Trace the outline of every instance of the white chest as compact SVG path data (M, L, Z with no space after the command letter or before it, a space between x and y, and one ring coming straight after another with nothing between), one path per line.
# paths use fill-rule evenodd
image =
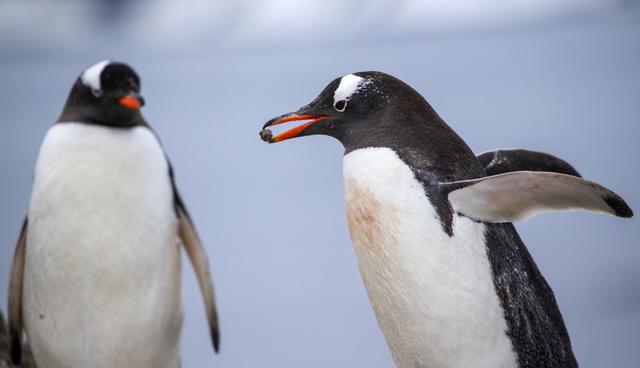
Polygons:
M77 123L56 124L50 129L42 145L35 171L32 196L29 204L24 304L26 329L38 363L47 362L43 367L101 367L133 365L142 367L172 365L177 361L177 340L181 317L180 290L180 264L176 217L173 206L173 191L163 150L151 131L143 127L120 129ZM125 336L128 344L121 344Z
M450 237L444 232L439 219L425 194L422 184L416 180L412 171L390 148L368 148L354 151L344 156L345 199L348 223L360 270L374 310L397 365L401 367L492 367L517 367L516 358L506 332L507 328L495 289L484 242L484 225L454 215L453 226L454 236Z
M151 251L143 248L154 236L166 237L168 231L175 233L176 222L173 207L173 194L168 172L168 165L162 149L152 132L144 127L121 129L78 123L57 124L50 129L42 145L35 170L33 188L29 209L29 241L34 242L42 231L53 240L64 240L87 245L91 251L103 252L106 257L122 248L133 248L126 251L130 254ZM126 243L141 243L142 247L124 247ZM71 237L68 239L58 239L62 236ZM103 250L97 245L106 245ZM73 249L79 252L83 249Z

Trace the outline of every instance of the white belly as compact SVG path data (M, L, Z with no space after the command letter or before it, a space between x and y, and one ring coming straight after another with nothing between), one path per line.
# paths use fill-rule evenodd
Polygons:
M484 225L456 215L453 221L454 236L450 237L444 232L436 212L427 198L421 183L417 181L411 169L399 159L395 152L387 148L368 148L354 151L344 156L345 195L348 223L359 266L371 303L396 363L401 368L429 367L488 368L516 367L517 363L510 339L506 335L507 326L494 286L484 241Z
M52 126L42 145L35 171L33 189L28 215L27 251L24 285L24 316L27 333L39 368L178 367L178 341L181 322L180 279L180 257L172 190L165 156L155 136L146 128L118 129L78 123L66 123Z

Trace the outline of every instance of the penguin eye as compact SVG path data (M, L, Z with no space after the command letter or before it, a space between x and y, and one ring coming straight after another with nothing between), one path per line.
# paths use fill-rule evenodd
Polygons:
M102 90L94 88L91 89L93 95L97 98L99 98L103 94Z
M334 104L334 108L338 111L340 112L344 112L346 108L347 104L347 100L339 100Z

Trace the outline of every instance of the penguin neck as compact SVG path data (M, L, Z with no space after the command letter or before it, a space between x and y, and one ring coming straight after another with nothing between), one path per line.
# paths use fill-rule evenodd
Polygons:
M71 122L106 126L116 128L132 128L138 126L149 126L139 111L133 111L126 114L114 114L109 111L105 111L101 106L80 106L67 103L62 113L55 123L67 123Z
M384 116L377 121L370 121L357 123L345 134L340 138L345 148L345 155L358 149L373 147L382 147L392 149L413 171L417 179L426 184L461 180L475 178L484 176L483 168L472 151L466 144L433 110L414 115Z

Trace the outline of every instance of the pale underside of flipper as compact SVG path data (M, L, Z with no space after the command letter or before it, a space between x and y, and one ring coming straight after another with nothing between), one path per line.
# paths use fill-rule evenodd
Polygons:
M441 189L448 198L453 211L478 221L499 223L520 221L544 211L586 210L605 213L625 218L633 217L633 212L621 197L612 191L594 182L574 176L558 173L548 172L516 171L477 179L440 184Z
M214 350L217 352L219 348L220 338L219 325L212 280L210 275L208 259L206 253L188 213L182 201L176 192L176 207L179 223L179 235L183 245L192 265L198 281L204 301L209 324L210 333Z

